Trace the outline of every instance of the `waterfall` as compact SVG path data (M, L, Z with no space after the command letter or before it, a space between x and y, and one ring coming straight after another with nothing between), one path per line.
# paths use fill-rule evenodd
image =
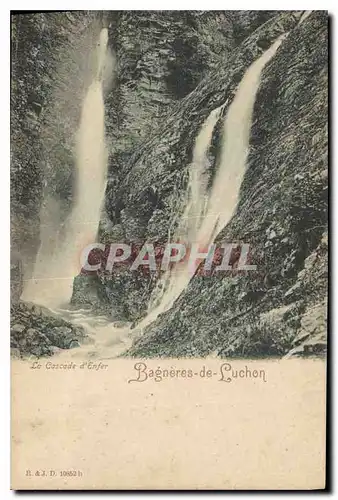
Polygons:
M303 23L307 18L308 17L311 15L312 11L310 10L308 11L304 11L304 12L300 18L299 21L299 25Z
M219 116L220 108L213 110L203 126L196 140L194 152L194 160L190 167L190 179L186 205L176 238L182 238L182 228L185 227L184 241L189 244L198 243L202 248L210 245L218 234L230 220L237 206L241 184L244 176L249 149L250 133L254 104L263 68L274 55L286 35L282 35L246 71L238 87L233 101L226 115L223 126L221 151L217 171L208 197L206 210L202 209L204 205L205 185L203 175L206 164L206 154L211 143L213 129ZM189 269L188 262L184 260L166 273L161 281L160 292L155 288L156 297L151 299L151 306L146 317L141 321L138 327L143 328L153 322L159 315L171 308L175 301L188 285L194 273Z
M175 234L175 240L183 238L187 241L191 241L199 230L205 208L207 197L207 181L208 153L214 129L224 105L222 105L211 112L203 124L196 138L192 155L192 162L189 168L189 180L187 190L187 197L188 197L184 211ZM170 278L170 270L168 270L160 280L153 291L149 302L148 309L150 314L162 299L167 284Z
M206 190L207 186L207 174L208 160L207 156L212 138L214 129L224 105L213 110L203 124L195 142L193 153L192 163L189 168L188 200L176 235L185 237L190 241L195 235L199 229L204 212L207 194Z
M246 168L246 164L249 151L249 142L253 111L256 96L259 86L262 70L274 55L286 35L282 35L274 42L270 48L247 69L237 89L235 97L228 111L223 125L222 144L218 169L213 184L209 197L206 215L196 241L202 245L209 245L230 220L236 208L239 196L239 192Z
M103 94L103 77L107 53L108 31L105 27L101 30L96 55L97 70L92 82L87 91L82 106L80 122L76 137L75 155L76 159L76 182L73 209L67 221L63 237L54 231L49 223L50 217L46 217L45 213L40 214L42 219L48 221L41 226L41 243L36 260L33 273L33 278L27 281L21 299L52 307L58 306L69 303L72 292L73 279L80 271L80 253L86 245L95 241L105 189L107 162L107 154L105 140L104 107ZM57 204L51 199L46 199L42 210L57 217L55 210Z

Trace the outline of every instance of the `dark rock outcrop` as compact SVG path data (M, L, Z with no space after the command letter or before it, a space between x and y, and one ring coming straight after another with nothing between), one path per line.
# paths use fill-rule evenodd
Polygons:
M32 356L37 357L50 356L58 352L62 349L71 349L89 341L89 339L81 327L72 324L55 315L53 316L50 310L33 304L19 302L11 306L11 327L10 331L11 339L11 353L13 357L23 358Z

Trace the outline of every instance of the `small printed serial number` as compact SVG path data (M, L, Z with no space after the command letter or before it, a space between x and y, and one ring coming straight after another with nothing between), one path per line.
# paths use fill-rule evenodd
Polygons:
M39 469L35 470L27 469L25 472L26 477L81 477L83 476L83 472L79 470L69 469L71 470L66 470L44 469Z
M81 477L83 475L81 471L73 470L63 470L65 471L60 471L60 476L63 477L61 476L77 477Z

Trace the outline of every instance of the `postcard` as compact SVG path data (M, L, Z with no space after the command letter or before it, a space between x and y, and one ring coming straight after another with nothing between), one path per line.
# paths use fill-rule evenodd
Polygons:
M326 488L326 382L328 267L328 12L324 11L82 11L11 12L11 409L11 489L18 490L315 490Z

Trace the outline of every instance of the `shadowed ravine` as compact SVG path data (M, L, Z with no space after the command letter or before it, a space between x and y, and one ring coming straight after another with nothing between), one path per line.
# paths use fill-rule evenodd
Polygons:
M117 328L104 316L91 316L89 311L67 309L61 304L65 304L71 299L72 281L67 277L76 275L79 271L74 260L79 250L95 240L104 190L106 171L106 161L104 119L104 109L101 80L95 80L89 88L83 104L81 121L78 133L77 150L78 180L76 194L76 203L69 222L69 229L61 250L55 257L52 266L55 276L66 274L63 280L41 280L32 281L25 291L23 297L48 306L67 320L83 327L93 337L94 345L73 349L73 356L87 356L105 358L115 357L129 347L133 337L141 335L144 328L150 324L162 313L169 309L187 286L193 274L186 263L179 264L165 275L161 282L162 286L155 288L147 316L131 331L128 326ZM254 101L258 89L261 73L266 63L271 59L282 42L280 37L269 49L250 66L239 85L234 99L224 119L220 159L217 173L209 193L206 192L205 170L207 161L207 155L212 139L212 133L221 113L223 106L212 111L201 128L195 142L192 163L189 168L190 179L187 191L186 206L175 238L181 238L190 243L197 243L210 246L219 232L229 221L236 207L239 191L244 174L248 152L250 131ZM37 259L36 276L46 262L42 246ZM105 57L102 50L101 57Z

